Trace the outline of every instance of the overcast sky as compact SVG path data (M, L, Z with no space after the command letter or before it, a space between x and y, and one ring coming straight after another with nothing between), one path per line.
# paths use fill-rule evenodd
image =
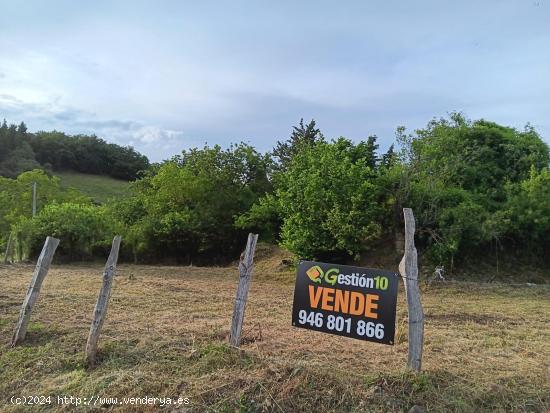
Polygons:
M441 117L454 110L463 111L471 119L484 118L521 129L529 121L549 143L550 137L550 4L547 0L477 1L246 1L8 1L0 0L0 116L12 123L25 121L31 131L56 129L71 133L94 133L106 140L134 147L156 161L204 143L227 145L231 142L245 140L265 152L278 140L285 139L300 118L314 119L328 138L343 136L358 140L376 133L383 149L391 144L398 124L413 129L424 126L433 116Z

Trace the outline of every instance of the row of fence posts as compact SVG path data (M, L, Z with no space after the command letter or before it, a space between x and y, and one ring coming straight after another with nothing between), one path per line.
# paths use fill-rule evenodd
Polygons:
M55 252L60 242L58 239L48 236L46 240L36 265L31 282L21 308L19 317L13 335L11 343L12 347L22 343L25 339L28 325L33 308L38 298L42 284L47 274ZM111 289L113 278L115 274L121 240L119 235L114 237L110 254L103 273L103 283L95 307L91 326L86 347L86 358L89 365L94 365L96 360L97 346L101 329L106 315Z
M92 320L85 351L86 359L89 366L93 366L96 362L97 348L102 327L106 316L121 243L121 238L118 234L113 240L111 251L106 263L102 280L102 284L94 310ZM33 308L38 298L42 284L47 274L60 240L48 236L38 259L31 282L21 308L19 317L13 335L11 343L12 347L16 346L25 340L28 325ZM240 345L245 308L252 275L253 261L258 235L254 234L249 234L246 248L242 255L239 264L239 270L240 274L229 342L236 347Z
M423 346L424 318L418 283L417 253L414 244L415 221L411 210L405 207L404 211L405 221L405 253L399 266L399 270L403 278L408 305L409 323L409 341L408 368L420 372ZM96 361L97 347L101 331L106 315L118 258L121 241L121 237L117 235L113 239L111 251L104 269L101 289L94 309L92 321L87 341L85 352L88 365L93 366ZM33 307L37 300L41 287L60 241L55 238L48 236L37 262L30 285L22 305L18 321L13 336L11 345L15 346L24 341ZM239 277L229 339L230 346L240 347L246 304L252 276L254 255L258 238L258 234L249 234L246 247L240 258L239 265Z

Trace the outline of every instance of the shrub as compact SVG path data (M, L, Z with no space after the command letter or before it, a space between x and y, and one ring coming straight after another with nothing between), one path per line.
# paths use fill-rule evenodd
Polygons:
M56 253L56 257L69 260L88 259L92 257L95 249L106 249L110 245L111 239L114 234L114 226L104 208L88 204L68 203L58 203L54 202L43 208L35 218L24 218L16 225L16 230L23 234L23 238L29 252L29 257L35 257L39 254L46 236L52 236L61 240L60 244Z

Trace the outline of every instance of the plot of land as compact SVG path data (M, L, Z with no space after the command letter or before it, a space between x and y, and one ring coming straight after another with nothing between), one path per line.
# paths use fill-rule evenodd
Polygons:
M34 267L28 265L0 267L0 412L75 410L69 405L16 406L9 403L10 396L37 395L116 398L153 396L189 397L191 404L186 407L158 407L114 406L107 402L101 407L81 406L80 411L165 411L392 412L403 412L416 404L429 411L529 411L542 412L550 410L550 288L543 286L515 286L464 284L423 287L423 300L427 317L424 372L418 376L406 372L406 310L401 290L398 305L398 329L395 346L386 346L332 336L290 327L294 275L287 269L277 270L260 262L256 266L245 319L244 343L241 351L228 347L227 343L237 279L236 268L161 267L120 265L115 281L108 315L100 341L99 366L88 370L83 361L85 344L95 300L101 284L102 266L54 266L45 280L25 344L11 349L8 344Z

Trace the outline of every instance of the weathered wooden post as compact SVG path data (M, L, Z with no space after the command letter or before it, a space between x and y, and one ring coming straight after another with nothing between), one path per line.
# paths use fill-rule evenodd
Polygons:
M404 282L408 308L408 367L414 371L420 371L421 369L423 346L424 324L424 315L420 297L420 289L419 289L417 252L414 241L415 227L415 221L412 209L408 208L403 209L405 225L405 250L404 255L399 265L399 270Z
M30 285L22 305L18 321L11 342L12 347L22 342L25 338L29 321L33 307L37 300L39 295L42 283L47 274L55 252L60 241L58 239L48 236L45 242L42 250L37 262Z
M112 285L114 275L115 275L121 240L121 236L117 235L113 239L111 251L105 266L103 274L103 283L94 309L93 318L86 346L86 358L89 365L92 366L95 364L97 350L97 346L102 326L106 316Z
M10 232L8 240L4 257L4 264L6 264L8 263L8 259L12 246L12 238L13 240L12 232Z
M239 347L241 342L242 329L246 304L252 273L254 256L258 235L249 233L246 248L241 256L239 264L239 272L240 274L233 314L232 323L229 341L232 346Z

